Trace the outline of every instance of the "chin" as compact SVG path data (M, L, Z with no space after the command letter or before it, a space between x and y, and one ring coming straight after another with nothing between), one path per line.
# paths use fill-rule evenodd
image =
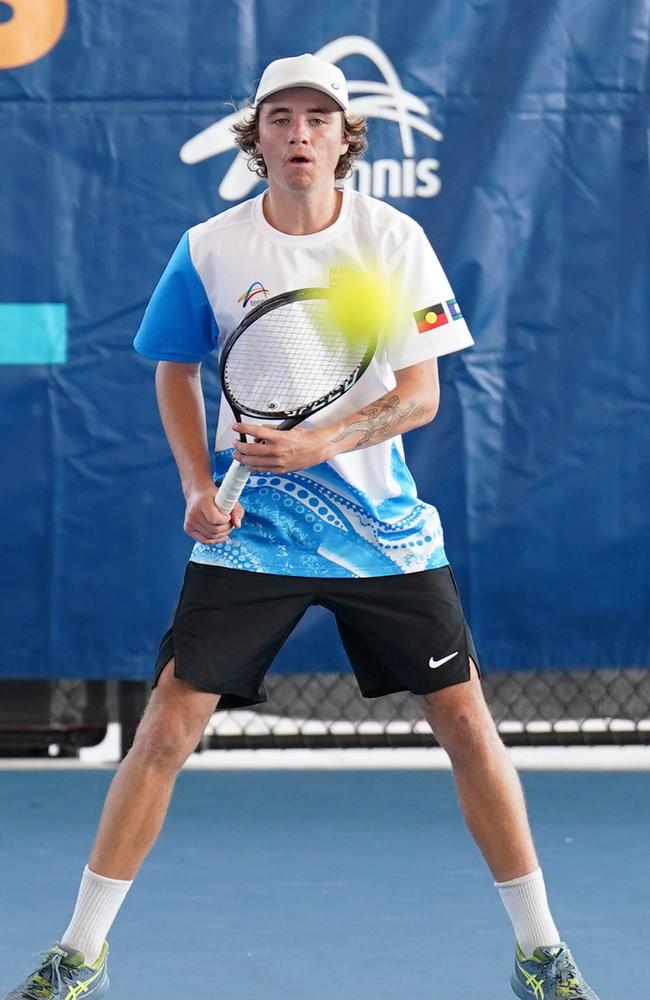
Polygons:
M293 189L304 190L317 186L316 181L312 177L304 176L295 177L288 179L288 186Z

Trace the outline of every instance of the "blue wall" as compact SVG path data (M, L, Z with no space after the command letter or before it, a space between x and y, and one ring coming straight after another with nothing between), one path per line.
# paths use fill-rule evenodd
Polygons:
M407 450L423 496L439 507L452 560L484 667L637 666L650 663L648 564L650 525L648 50L649 0L434 0L309 4L290 1L186 4L42 0L43 18L64 16L43 53L19 54L17 37L29 38L31 26L0 14L0 305L0 312L2 631L1 675L146 678L158 636L170 617L191 542L182 532L182 497L154 404L153 366L132 352L131 342L148 297L182 231L251 193L252 177L236 159L224 120L249 94L267 61L312 50L340 63L370 121L371 151L355 183L411 214L423 225L445 266L476 340L475 350L442 360L442 410L433 425L407 436ZM331 621L316 612L306 618L277 663L283 669L342 668L345 662ZM386 116L369 101L369 82L387 84ZM216 370L211 363L204 372L213 429Z

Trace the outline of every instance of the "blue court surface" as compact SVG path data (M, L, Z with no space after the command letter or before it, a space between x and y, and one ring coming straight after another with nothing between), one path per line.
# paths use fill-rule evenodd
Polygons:
M187 772L180 774L166 826L137 879L111 932L111 996L118 1000L176 1000L195 997L235 1000L395 1000L414 997L435 1000L508 1000L512 950L510 927L491 879L461 819L449 772ZM522 774L535 834L556 921L601 1000L645 1000L650 994L650 849L650 776L645 773L529 773ZM70 914L112 771L0 772L2 919L0 942L0 997L35 964L30 954L46 947L63 931Z

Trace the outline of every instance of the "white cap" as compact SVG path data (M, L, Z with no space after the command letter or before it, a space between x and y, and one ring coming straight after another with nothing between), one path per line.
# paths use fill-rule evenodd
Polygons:
M341 70L336 66L311 54L304 54L299 56L275 60L268 65L262 74L253 104L256 109L262 101L274 93L290 88L303 87L315 89L332 97L345 112L348 108L348 96L346 80Z

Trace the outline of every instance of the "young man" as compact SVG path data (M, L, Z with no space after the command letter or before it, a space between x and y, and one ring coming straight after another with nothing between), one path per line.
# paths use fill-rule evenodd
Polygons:
M449 753L464 817L494 877L514 927L517 951L511 984L518 998L598 1000L579 972L552 919L527 820L522 789L482 696L477 658L446 557L437 511L418 499L403 456L400 434L433 419L438 406L437 357L473 344L449 284L420 226L393 208L336 184L365 145L363 120L349 117L346 81L339 69L310 55L274 61L263 74L250 118L237 129L239 142L268 184L267 192L191 229L181 240L152 298L134 344L139 352L158 361L156 382L161 418L178 467L186 502L185 529L195 542L172 627L163 638L155 670L154 689L133 746L112 783L71 921L38 970L8 995L8 1000L40 996L61 1000L106 993L107 933L133 880L161 828L179 769L197 744L214 710L264 701L263 678L275 654L309 605L316 602L332 610L363 694L371 696L407 689L417 695L438 741ZM206 437L199 365L258 300L290 289L334 284L346 270L366 267L370 261L389 281L397 280L408 308L352 391L296 429L282 432L249 420L237 425L225 401L221 401L213 478ZM216 507L217 485L234 455L253 470L240 504L227 516Z

